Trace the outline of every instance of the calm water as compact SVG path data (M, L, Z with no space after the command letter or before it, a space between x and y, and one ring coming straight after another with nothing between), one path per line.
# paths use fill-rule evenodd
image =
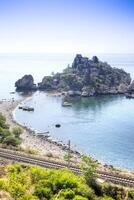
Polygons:
M134 140L134 100L129 100L122 96L105 96L77 99L72 99L73 106L69 108L61 106L62 97L55 97L49 96L44 93L36 92L33 97L26 102L26 104L34 106L36 112L30 113L16 109L16 117L19 122L40 131L50 131L53 138L66 142L70 139L73 145L82 152L89 153L98 159L107 163L122 167L128 168L134 170L134 150L133 146ZM61 71L67 64L72 62L74 55L67 55L63 54L55 55L46 54L44 55L0 55L0 98L9 98L13 97L9 93L14 90L14 82L23 75L27 73L33 74L36 82L40 81L44 75L50 74L53 71ZM103 60L107 61L114 66L122 68L131 73L131 75L134 79L134 55L101 55L98 56ZM61 128L57 129L53 126L57 123L61 123ZM18 95L14 95L17 99Z

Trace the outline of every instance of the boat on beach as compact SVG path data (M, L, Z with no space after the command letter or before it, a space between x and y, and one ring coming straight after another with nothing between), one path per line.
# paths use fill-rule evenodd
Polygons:
M63 102L62 105L64 107L71 107L72 105L72 103L67 102Z
M23 106L19 106L18 109L23 109Z
M24 111L34 111L34 108L33 107L25 106L19 106L18 109L22 109Z

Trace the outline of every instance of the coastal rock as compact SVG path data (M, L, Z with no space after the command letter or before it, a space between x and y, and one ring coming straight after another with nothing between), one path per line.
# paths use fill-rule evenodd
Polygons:
M82 95L83 96L90 96L102 94L112 94L125 93L131 81L130 74L126 73L123 69L113 68L108 64L105 62L100 61L97 56L93 56L92 60L84 56L83 58L81 54L77 54L73 61L72 66L69 66L61 73L54 74L53 76L45 76L42 81L39 85L39 89L46 90L55 90L63 92L67 92L70 96Z
M97 56L93 56L92 61L93 59L93 63L99 63L99 60Z
M45 76L42 80L42 82L38 83L38 86L39 90L54 90L58 89L57 86L59 82L59 78L54 75L55 76Z
M76 91L70 90L66 93L70 96L80 96L81 95L81 91L77 91L76 89Z
M82 91L81 96L86 97L93 96L95 93L95 89L94 88L89 86L87 88L86 86L82 88Z
M132 82L128 88L127 87L126 97L129 98L134 98L134 81L132 81Z
M127 91L127 92L131 92L132 93L133 92L134 94L134 79L128 88Z
M34 85L34 80L32 76L33 75L26 75L22 77L22 78L15 82L16 91L17 90L21 91L25 91L28 90L26 91L32 90L36 90L37 88L35 83Z
M127 84L121 83L118 88L118 92L121 94L122 93L126 93L128 89L129 86L125 85Z

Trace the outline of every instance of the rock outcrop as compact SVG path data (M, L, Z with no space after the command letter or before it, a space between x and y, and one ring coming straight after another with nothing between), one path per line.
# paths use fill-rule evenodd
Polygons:
M126 97L129 98L134 98L134 81L132 81L132 82L128 88L127 87Z
M36 90L37 88L35 83L34 85L34 80L32 76L33 75L26 75L24 76L20 79L17 81L16 80L15 86L17 91L27 91Z
M82 57L82 55L78 54L77 54L75 58L71 67L68 67L61 73L54 74L53 76L45 76L42 81L42 82L38 84L38 88L42 90L50 90L67 91L70 96L81 95L86 97L101 94L113 94L124 93L126 92L131 81L130 74L126 73L123 69L113 68L108 64L105 62L99 61L99 60L96 55L91 59L86 58L88 57Z
M128 88L127 91L127 92L134 93L134 79Z

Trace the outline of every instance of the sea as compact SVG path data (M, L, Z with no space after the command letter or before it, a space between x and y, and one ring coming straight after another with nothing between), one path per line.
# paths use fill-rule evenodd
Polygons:
M36 92L25 101L24 105L32 106L35 108L34 112L24 112L18 109L15 110L15 116L17 121L21 124L26 125L32 129L41 132L45 132L49 131L51 139L53 139L67 144L69 139L71 142L71 147L79 151L84 154L90 155L102 162L116 167L125 168L134 171L134 99L127 99L122 95L108 95L86 98L71 98L72 107L62 107L62 96L55 96L42 92ZM22 98L22 94L18 93L12 94L15 90L14 83L25 74L32 74L36 83L40 82L45 75L49 75L53 72L60 72L70 64L72 63L75 56L75 54L0 54L0 100L4 99L8 100L13 98L16 99ZM134 78L134 54L96 54L100 60L108 62L111 66L121 68L131 74L132 81ZM91 58L94 54L87 54L82 55ZM54 124L60 124L61 128L56 128Z

